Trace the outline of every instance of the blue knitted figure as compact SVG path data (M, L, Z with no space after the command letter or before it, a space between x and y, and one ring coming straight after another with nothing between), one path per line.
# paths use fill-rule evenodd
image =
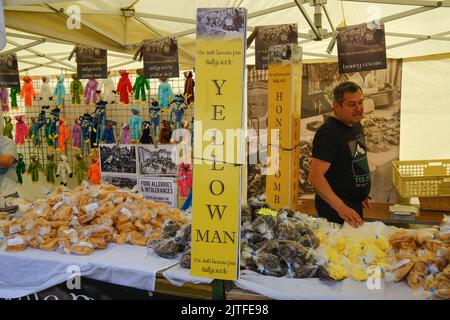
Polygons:
M116 121L108 120L107 119L103 135L103 141L108 144L113 144L115 143L114 126L118 125Z
M162 108L169 108L170 102L172 95L172 90L171 86L167 81L167 79L163 78L160 79L161 83L159 85L158 90L158 94L159 106Z
M151 102L150 111L150 125L152 126L151 135L154 144L156 148L157 147L159 132L159 128L161 121L160 115L159 113L161 109L159 105L158 101L154 100Z
M140 111L138 107L132 107L131 110L133 114L131 115L130 120L130 125L132 142L137 144L140 140L140 136L142 124L142 116L140 115Z
M83 156L88 155L90 155L91 151L90 146L90 140L92 128L92 117L87 111L84 115L79 118L79 119L81 123L82 130L81 147L81 151Z
M52 142L51 148L57 149L58 147L58 131L59 121L60 109L57 107L51 111L51 118L50 122L49 135Z
M105 111L106 102L102 100L96 103L96 108L94 112L94 116L93 123L96 126L93 128L96 133L95 141L93 142L93 146L96 147L102 139L103 135L103 131L106 124L106 109Z
M64 85L64 75L60 74L62 75L57 76L58 82L57 80L57 84L54 90L54 94L57 98L57 105L59 106L63 106L64 96L66 93Z
M179 94L174 96L172 102L169 104L174 105L174 106L170 114L170 125L174 125L174 129L177 129L181 127L182 120L184 116L185 109L187 108L185 102L184 96L183 96ZM174 115L175 119L172 119Z
M36 120L33 124L31 131L30 139L32 137L34 146L39 146L41 145L40 134L41 129L45 124L46 119L45 110L41 110L41 111Z

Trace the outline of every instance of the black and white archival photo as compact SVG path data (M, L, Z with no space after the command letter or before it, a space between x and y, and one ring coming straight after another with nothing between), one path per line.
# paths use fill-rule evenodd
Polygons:
M100 144L100 153L101 171L103 172L136 174L136 146L132 145Z
M123 174L119 175L115 174L103 174L102 178L102 182L105 184L110 184L116 186L120 188L124 188L133 189L137 184L137 176L135 175L129 175Z
M230 38L241 37L246 27L246 10L243 8L235 8L213 9L197 9L197 36L204 38Z
M152 145L146 145L144 146L138 146L139 168L139 174L142 175L165 176L177 176L177 152L176 145L160 145L156 148Z

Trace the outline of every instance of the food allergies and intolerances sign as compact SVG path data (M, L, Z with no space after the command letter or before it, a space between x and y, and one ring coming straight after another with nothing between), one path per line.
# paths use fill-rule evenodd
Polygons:
M176 179L164 178L139 178L138 182L139 188L141 192L144 199L150 199L159 202L165 203L174 208L178 207L177 206L177 184Z
M77 73L77 77L80 79L107 79L107 50L96 48L94 48L82 45L78 45L76 51Z
M244 82L246 39L246 8L209 8L207 9L197 9L196 105L194 117L196 121L194 125L194 155L193 188L191 276L216 279L235 280L239 277L240 237L240 218L244 154L243 150L245 145L243 133L245 108L244 101Z
M365 23L338 29L337 44L338 54L339 72L344 73L375 70L388 68L387 67L385 33L384 24L372 23Z

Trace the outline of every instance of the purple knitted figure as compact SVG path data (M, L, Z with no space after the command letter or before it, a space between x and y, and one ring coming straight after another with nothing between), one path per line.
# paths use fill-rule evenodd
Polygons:
M86 105L90 105L88 104L93 103L95 104L97 100L97 93L96 93L99 83L94 79L90 79L86 85L84 91L85 101Z
M123 128L122 126L121 143L124 144L131 144L131 132L129 124L124 124Z
M81 149L81 145L82 129L78 119L75 119L75 123L73 128L72 131L72 135L73 147L77 149Z
M0 95L1 107L2 111L7 112L9 111L9 98L8 91L7 89L2 87L1 89L0 87Z

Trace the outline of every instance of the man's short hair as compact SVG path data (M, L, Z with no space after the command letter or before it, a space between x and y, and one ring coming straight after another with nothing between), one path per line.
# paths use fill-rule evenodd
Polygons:
M345 93L348 92L354 93L360 91L362 92L362 88L357 84L353 82L348 81L338 84L333 90L333 98L334 102L341 104L343 102Z

